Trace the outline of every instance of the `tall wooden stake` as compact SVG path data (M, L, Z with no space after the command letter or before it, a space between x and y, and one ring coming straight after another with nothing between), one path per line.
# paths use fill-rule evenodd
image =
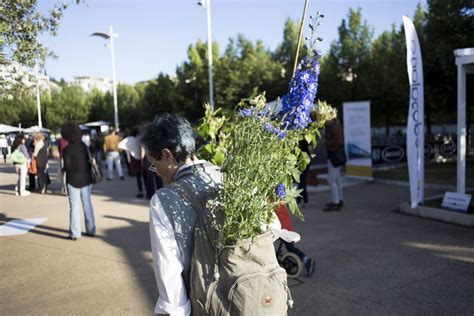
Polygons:
M300 28L299 32L297 45L296 54L294 62L294 66L293 71L292 78L295 76L296 70L298 63L299 52L302 36L304 25L305 16L306 16L307 7L309 0L305 0L305 2L303 14L301 21Z

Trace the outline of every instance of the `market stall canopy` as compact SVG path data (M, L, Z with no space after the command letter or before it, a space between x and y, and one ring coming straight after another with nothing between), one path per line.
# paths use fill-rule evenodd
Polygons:
M110 125L110 122L104 121L98 121L94 122L91 122L83 124L81 125L88 127L98 127L106 125L108 125L106 126Z
M6 125L4 124L0 124L0 132L1 134L8 133L13 133L22 131L20 129L20 128L13 126Z
M23 132L27 133L42 132L49 133L52 131L48 129L43 127L40 128L39 126L33 126L25 129L23 129Z

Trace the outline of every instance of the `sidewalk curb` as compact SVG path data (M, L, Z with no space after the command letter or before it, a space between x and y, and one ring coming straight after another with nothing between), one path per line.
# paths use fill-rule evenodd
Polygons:
M424 218L439 220L445 222L452 223L468 227L474 227L474 215L460 213L452 211L441 209L429 207L422 206L418 206L412 209L409 204L410 203L405 202L400 204L400 212Z
M434 190L445 191L456 192L457 189L456 186L439 184L427 183L424 184L425 189ZM384 179L374 179L373 182L378 184L382 184L395 185L409 187L409 182L405 181L392 180ZM466 192L470 191L474 191L474 187L466 187Z

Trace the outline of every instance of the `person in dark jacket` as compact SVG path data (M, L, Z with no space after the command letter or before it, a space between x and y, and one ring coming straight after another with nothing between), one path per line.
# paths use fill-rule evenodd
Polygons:
M297 199L298 204L302 203L303 208L308 202L307 181L308 174L310 169L310 164L312 163L309 163L306 167L304 171L302 173L300 177L300 181L298 184L298 189L302 190L301 194ZM301 140L299 143L299 147L301 151L306 152L309 158L310 157L311 159L311 150L310 146L306 140Z
M61 133L70 144L63 150L64 168L66 175L66 180L68 197L70 208L70 226L69 230L70 234L69 238L75 240L81 237L80 212L81 201L83 206L86 230L86 235L91 236L95 236L96 228L93 208L91 200L92 180L90 172L90 166L88 149L85 144L81 141L81 132L78 124L68 123L62 127Z
M331 153L336 153L337 150L343 150L344 145L343 130L337 118L330 121L326 122L325 127L326 132L325 143L328 155L328 171L327 178L331 193L332 201L326 205L325 212L334 211L340 211L343 206L343 194L341 176L341 170L343 165L335 165L335 162L331 161Z

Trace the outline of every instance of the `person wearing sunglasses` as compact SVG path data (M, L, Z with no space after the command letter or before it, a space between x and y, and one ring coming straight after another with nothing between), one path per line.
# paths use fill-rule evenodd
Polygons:
M220 169L206 161L198 160L195 155L195 141L190 123L184 118L176 115L166 113L158 116L145 128L141 140L145 150L145 155L150 165L149 169L162 179L164 186L155 193L150 202L150 235L153 258L153 264L159 295L154 312L159 315L163 314L176 315L191 315L191 303L189 298L191 259L194 248L194 228L196 227L197 215L188 199L198 200L203 206L216 197L221 185L221 176ZM193 189L187 198L177 188L181 182Z

